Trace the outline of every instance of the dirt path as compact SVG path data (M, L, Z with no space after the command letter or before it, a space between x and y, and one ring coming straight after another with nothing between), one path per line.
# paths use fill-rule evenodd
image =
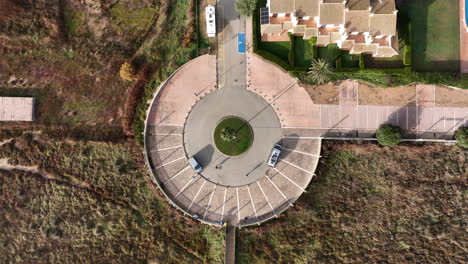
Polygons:
M59 180L54 176L49 174L41 171L39 170L37 165L35 166L34 166L12 165L8 163L8 158L4 158L0 159L0 169L7 170L19 170L23 171L41 175L44 179L51 180ZM3 141L2 144L4 144Z

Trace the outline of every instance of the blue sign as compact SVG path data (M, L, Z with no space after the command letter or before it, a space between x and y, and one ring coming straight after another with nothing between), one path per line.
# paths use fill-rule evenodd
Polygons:
M246 51L246 38L245 33L238 33L237 37L238 41L238 53L245 53Z

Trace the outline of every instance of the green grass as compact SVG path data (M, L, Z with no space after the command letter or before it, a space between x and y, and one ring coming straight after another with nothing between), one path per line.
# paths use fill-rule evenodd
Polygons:
M412 36L413 42L412 49L412 63L414 71L444 71L455 72L459 71L460 52L459 31L459 0L413 0L411 1L405 1L399 9L399 19L403 19L408 18L412 26Z
M382 148L374 144L347 144L332 142L324 142L323 159L310 186L294 205L278 218L266 223L259 227L243 228L238 231L236 247L238 263L392 263L456 263L464 261L465 253L464 248L455 246L465 234L466 219L465 206L466 187L468 168L466 164L467 153L455 146L400 146L392 149Z
M245 121L238 118L233 117L231 118L227 118L223 120L219 123L215 129L213 137L214 137L214 142L218 150L224 154L230 156L237 156L243 153L248 150L251 145L253 141L253 133L252 129L249 124ZM222 130L228 128L235 130L236 138L230 141L224 140L221 136Z
M141 151L130 141L117 144L94 142L79 142L68 140L57 140L43 134L1 135L6 137L15 136L14 141L0 147L0 157L8 159L10 163L37 167L39 171L50 175L53 179L46 180L42 176L18 170L14 171L0 170L0 200L2 231L0 235L0 263L201 263L221 263L223 259L223 244L224 235L222 231L196 222L185 217L168 204L157 188L152 184L145 165L142 161Z
M304 40L303 37L295 37L295 66L302 67L309 67L313 58L313 48L309 40Z
M283 41L279 42L261 42L261 48L259 49L267 51L275 55L280 58L286 62L288 62L288 56L290 48L290 42L288 41Z

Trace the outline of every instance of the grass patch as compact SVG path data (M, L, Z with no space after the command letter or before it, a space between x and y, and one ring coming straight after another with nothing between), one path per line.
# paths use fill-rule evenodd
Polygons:
M286 62L288 61L288 56L290 49L290 42L288 41L280 41L276 42L262 42L261 45L261 50L264 50L280 58Z
M230 156L237 156L243 153L248 150L251 145L253 141L253 133L252 129L249 124L245 121L238 118L233 117L231 118L227 118L223 120L216 126L213 137L214 137L214 142L218 150L224 154Z
M412 39L417 43L412 43L412 63L414 71L437 71L458 72L460 67L459 16L459 1L455 0L433 0L429 1L423 0L413 0L411 1L404 1L399 8L399 13L400 19L408 19L412 26Z

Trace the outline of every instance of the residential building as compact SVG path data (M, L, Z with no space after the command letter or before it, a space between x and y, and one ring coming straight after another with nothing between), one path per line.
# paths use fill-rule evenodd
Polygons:
M371 54L375 57L390 57L398 55L397 18L397 12L394 0L268 0L267 7L261 9L261 27L262 41L275 41L288 40L288 33L308 39L317 37L317 46L326 46L335 42L341 50L348 50L350 54Z

